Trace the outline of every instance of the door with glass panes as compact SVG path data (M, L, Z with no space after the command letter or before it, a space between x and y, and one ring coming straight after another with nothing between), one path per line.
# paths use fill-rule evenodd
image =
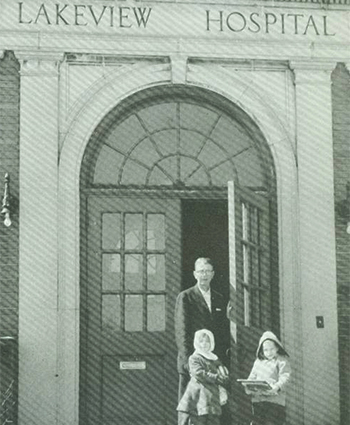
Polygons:
M81 419L86 424L122 425L132 423L140 425L174 425L176 421L177 387L176 354L174 327L174 307L177 294L184 288L181 283L182 257L193 255L181 240L184 206L180 199L111 197L89 196L87 201L88 219L86 224L87 236L83 299L86 311L82 316L82 329L87 337L82 348ZM264 196L234 185L230 181L228 189L228 209L227 213L229 256L227 267L230 277L230 288L229 313L232 339L231 354L231 368L232 396L230 402L233 417L239 420L239 424L248 424L250 419L250 400L235 379L247 377L254 361L258 340L264 330L276 327L277 323L272 324L273 287L271 278L270 231L270 215L269 200ZM205 240L205 235L212 239L213 235L224 228L223 216L202 234L201 245L214 246ZM211 199L212 209L206 203L207 219L214 218L213 212L218 201ZM203 220L203 215L190 220ZM221 253L227 248L220 246Z
M87 231L85 294L86 316L85 331L87 335L86 344L82 351L83 370L82 379L86 382L81 385L84 404L80 418L85 424L124 425L130 424L155 425L173 424L176 417L177 388L176 349L174 341L174 308L176 296L180 290L181 257L180 252L180 200L168 199L141 199L89 196L87 203L88 214Z
M228 187L229 212L230 294L228 313L231 323L231 333L236 343L232 344L231 355L232 406L238 425L250 424L251 416L251 403L242 386L235 380L239 378L247 378L256 358L256 351L260 337L265 330L271 330L278 331L278 321L272 324L272 307L274 300L273 268L277 267L271 257L270 249L271 243L271 220L270 201L265 195L255 193L248 189L239 187L230 181Z

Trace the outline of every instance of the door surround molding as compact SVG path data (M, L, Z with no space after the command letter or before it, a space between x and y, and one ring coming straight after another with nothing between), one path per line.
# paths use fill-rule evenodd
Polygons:
M59 304L57 353L58 351L58 423L69 425L78 425L79 397L79 344L80 340L79 327L80 305L79 283L80 193L80 170L84 151L94 130L105 115L119 103L132 94L149 87L171 83L171 73L164 65L150 64L143 66L126 67L109 79L104 87L92 90L89 96L84 96L85 100L70 118L70 124L63 142L59 166L59 215L58 231L59 239L58 294ZM297 357L301 338L301 320L298 309L293 309L291 299L300 306L300 298L298 258L298 219L296 167L292 144L292 138L278 118L278 111L274 111L254 89L254 85L248 77L246 81L237 78L219 66L208 69L204 66L191 66L186 83L211 90L225 97L238 105L257 123L269 145L275 164L277 188L280 272L281 322L282 337L289 342L288 347L293 358Z

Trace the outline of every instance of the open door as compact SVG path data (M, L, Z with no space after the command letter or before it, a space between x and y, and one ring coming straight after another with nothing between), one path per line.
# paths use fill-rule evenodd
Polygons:
M270 224L269 201L266 197L235 185L233 181L228 183L229 245L230 291L230 300L228 310L232 343L231 351L232 401L233 418L236 418L237 425L249 424L251 411L250 398L245 395L242 385L236 383L236 378L247 378L252 367L259 339L264 330L271 329L272 307L270 245Z

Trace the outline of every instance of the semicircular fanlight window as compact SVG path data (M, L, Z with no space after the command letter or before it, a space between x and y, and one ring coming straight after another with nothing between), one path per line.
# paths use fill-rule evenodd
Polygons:
M245 186L256 187L266 186L266 178L262 165L260 152L245 128L234 119L220 110L180 100L182 101L166 102L137 109L112 128L104 139L97 158L93 179L93 185L139 186L208 187L219 187L226 186L228 180L235 180Z

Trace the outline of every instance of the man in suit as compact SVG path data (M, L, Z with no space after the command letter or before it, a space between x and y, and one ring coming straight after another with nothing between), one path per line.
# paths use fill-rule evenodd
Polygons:
M195 263L195 269L193 273L197 283L192 287L183 291L178 295L175 308L175 333L178 352L179 393L179 401L182 396L189 380L188 365L188 359L194 350L193 345L194 335L196 331L204 328L213 332L215 340L215 352L221 361L228 366L228 362L227 351L229 347L229 322L226 316L226 312L227 302L221 294L211 289L210 284L215 274L212 262L209 258L198 258Z

